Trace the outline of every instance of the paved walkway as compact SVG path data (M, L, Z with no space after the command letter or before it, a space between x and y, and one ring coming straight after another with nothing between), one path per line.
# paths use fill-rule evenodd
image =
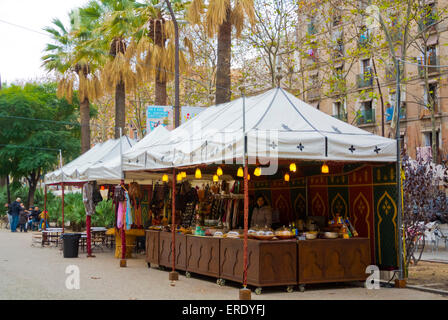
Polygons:
M31 247L31 233L12 233L5 230L0 230L0 299L160 299L195 299L199 300L212 299L227 300L238 299L238 285L228 285L220 287L216 284L215 279L194 277L187 280L181 273L180 278L175 287L170 287L168 279L168 272L162 271L155 268L148 268L142 256L128 260L128 268L119 268L119 261L115 259L112 252L95 253L97 257L87 259L85 253L81 253L78 259L64 259L60 250L53 247L49 248ZM335 284L323 286L311 286L303 293L296 291L288 294L283 287L264 289L260 296L252 294L253 300L260 299L277 299L281 300L298 299L364 299L448 299L440 295L408 289L382 288L378 290L368 290L358 285ZM80 290L68 290L65 285L67 275L65 271L68 265L77 265L80 270Z

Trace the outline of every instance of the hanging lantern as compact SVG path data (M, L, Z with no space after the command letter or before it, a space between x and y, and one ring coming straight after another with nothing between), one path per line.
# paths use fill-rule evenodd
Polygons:
M182 175L183 174L179 173L177 175L177 181L182 181Z
M216 175L217 173L217 176L222 176L223 174L222 168L220 167L218 167L217 171Z
M105 190L105 187L103 186L102 185L100 189L102 190Z
M289 169L290 167L290 171L292 172L296 172L297 168L296 169L296 164L295 163L291 163Z
M284 176L284 181L289 182L290 180L290 176L287 172Z
M247 175L247 180L250 180L250 174Z
M243 177L244 176L244 172L242 167L239 167L237 172L237 176L239 177Z
M202 177L201 171L198 167L195 172L195 178L197 179L201 179Z
M216 174L215 176L214 174L213 179L214 182L218 182L219 180L219 178Z
M181 174L182 178L186 178L187 177L187 173L185 171L181 172Z
M261 174L261 169L262 168L258 167L254 170L254 175L256 176L260 176Z
M329 169L328 165L324 163L321 168L321 172L325 174L329 173Z
M162 177L162 181L164 182L168 182L169 180L167 173L166 175L165 173Z

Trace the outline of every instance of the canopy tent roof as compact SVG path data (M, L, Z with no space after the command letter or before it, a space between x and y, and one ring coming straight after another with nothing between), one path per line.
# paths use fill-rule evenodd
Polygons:
M120 163L120 139L111 139L105 142L97 144L91 149L61 168L45 175L45 184L55 184L63 182L68 183L80 183L91 180L120 180L121 176ZM135 144L135 140L129 139L126 135L121 138L122 152L126 152L128 150ZM95 171L91 169L95 167Z
M123 170L136 170L145 168L145 161L147 152L151 152L151 146L156 145L163 143L168 140L170 135L170 131L163 126L159 126L149 133L141 140L133 146L133 147L123 154Z
M171 132L170 136L164 141L154 144L146 153L145 165L129 170L158 169L215 163L231 163L235 159L242 159L244 154L243 117L243 102L245 106L245 130L248 140L248 154L250 158L289 159L306 160L396 162L396 141L376 135L339 120L316 109L280 88L275 88L257 96L242 98L224 104L212 106ZM126 168L131 168L129 161Z

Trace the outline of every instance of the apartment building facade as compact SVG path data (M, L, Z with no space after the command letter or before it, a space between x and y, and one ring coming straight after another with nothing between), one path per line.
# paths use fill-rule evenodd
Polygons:
M308 6L300 11L297 35L303 49L300 61L301 74L304 78L301 90L303 99L323 112L378 135L394 138L396 132L392 121L396 95L396 74L393 60L384 33L378 24L371 19L372 9L362 1L353 1L353 5L362 7L359 12L344 6L335 6L333 1L310 1ZM424 14L413 22L410 33L412 37L406 52L405 62L400 70L402 75L401 82L400 136L404 147L413 159L420 155L425 157L431 154L433 127L435 128L438 162L448 160L448 86L447 82L448 66L448 17L444 10L448 5L448 0L427 0L424 9L429 14ZM401 56L399 31L395 32L394 25L400 25L389 14L388 31L392 40L396 38L398 42L393 44L396 48L396 55ZM434 107L434 122L431 116L431 107ZM370 10L369 15L359 14Z

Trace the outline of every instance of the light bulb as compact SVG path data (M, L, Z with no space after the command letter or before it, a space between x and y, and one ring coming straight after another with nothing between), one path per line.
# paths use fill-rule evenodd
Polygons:
M290 171L292 172L296 172L296 164L295 163L291 163L289 169L290 167Z
M284 180L287 182L291 181L290 180L290 176L287 172L284 176Z
M222 168L220 167L218 167L216 175L217 173L218 176L222 176L223 174Z
M197 179L201 179L202 177L201 171L198 167L195 172L195 178Z
M168 182L169 178L168 180L168 175L166 174L164 174L162 178L163 183L164 182Z
M219 180L219 178L216 174L215 176L214 174L213 179L214 182L218 182Z
M328 165L324 164L323 164L321 168L321 172L327 174L325 173L329 173L329 169Z
M247 175L247 180L250 180L250 174Z
M261 169L262 168L258 167L254 170L254 175L256 176L260 176L261 174Z
M244 172L242 167L239 167L237 172L237 176L239 177L243 177L244 176Z

